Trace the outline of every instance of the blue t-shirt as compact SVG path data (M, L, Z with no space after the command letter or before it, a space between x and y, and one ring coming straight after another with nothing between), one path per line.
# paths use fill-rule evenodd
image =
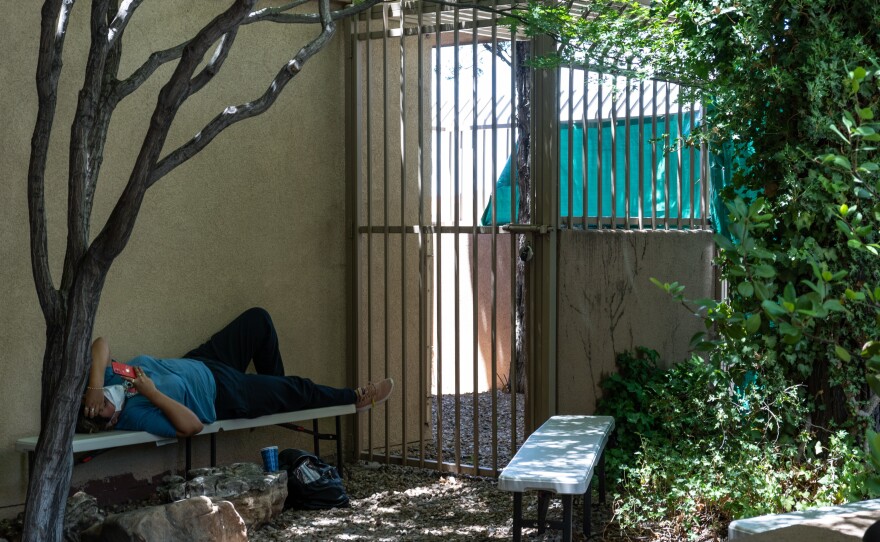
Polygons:
M160 359L142 355L129 360L127 364L141 367L147 376L153 380L158 390L187 407L204 423L211 423L217 420L214 403L216 392L215 380L209 369L200 361L189 359ZM122 411L114 428L122 430L138 430L145 431L161 436L174 437L178 432L158 407L139 393L126 399ZM104 386L123 384L124 380L108 366L105 372Z

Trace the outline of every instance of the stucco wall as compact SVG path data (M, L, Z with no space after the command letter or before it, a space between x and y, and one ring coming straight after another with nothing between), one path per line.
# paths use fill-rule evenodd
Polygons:
M123 359L141 353L168 357L182 354L247 307L261 304L275 316L287 370L339 387L345 383L344 95L343 39L340 33L290 84L269 113L229 128L202 153L157 183L147 194L128 247L112 266L102 297L94 334L108 337L114 356ZM0 111L4 111L4 125L0 131L0 352L0 395L4 403L0 417L0 516L19 512L26 485L26 459L12 448L16 439L38 433L38 410L44 329L30 270L26 198L26 177L30 138L36 111L34 80L40 3L27 3L17 10L1 10ZM189 138L222 108L258 97L280 67L317 29L259 23L243 28L220 76L183 107L165 149L172 149ZM66 148L82 67L88 24L88 5L77 5L70 24L46 192L53 277L59 281L65 240ZM99 232L128 176L159 88L159 82L147 84L121 104L111 127L92 223L92 237ZM176 45L229 3L194 0L187 2L144 2L127 31L121 74L126 75L143 62L150 51ZM74 487L91 479L131 472L141 481L162 471L183 468L183 448L146 446L116 450L74 470ZM281 432L263 429L220 436L220 461L259 460L259 448L268 444L309 446ZM196 462L207 463L207 441L196 446ZM157 80L170 74L171 66L157 71Z
M642 346L657 350L665 366L687 359L690 338L699 331L704 331L703 322L649 281L652 276L663 282L677 281L686 287L685 293L690 299L714 297L713 248L712 232L707 231L564 231L560 235L558 346L558 410L559 414L578 413L592 414L601 391L600 384L602 378L616 371L616 354Z

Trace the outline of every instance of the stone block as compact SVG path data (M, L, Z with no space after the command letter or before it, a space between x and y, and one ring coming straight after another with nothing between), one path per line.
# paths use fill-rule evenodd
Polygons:
M164 500L173 501L198 496L205 496L215 500L229 501L235 506L248 528L257 528L282 512L284 503L287 497L287 473L283 471L272 473L265 473L260 465L253 463L236 463L232 465L191 470L189 482L180 477L168 477L159 490Z

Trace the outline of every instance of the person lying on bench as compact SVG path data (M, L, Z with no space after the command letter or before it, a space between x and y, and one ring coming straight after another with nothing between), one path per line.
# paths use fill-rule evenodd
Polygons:
M186 437L200 433L204 424L224 419L253 418L271 414L341 405L355 404L357 411L363 411L387 400L393 389L393 380L389 378L354 389L324 386L298 376L285 376L276 331L269 313L261 308L251 308L240 315L206 342L177 359L162 359L141 355L127 362L135 369L130 378L123 378L112 371L109 345L104 338L97 338L92 345L92 362L82 410L77 421L77 432L89 433L109 429L138 430L169 437ZM252 359L257 375L245 372Z

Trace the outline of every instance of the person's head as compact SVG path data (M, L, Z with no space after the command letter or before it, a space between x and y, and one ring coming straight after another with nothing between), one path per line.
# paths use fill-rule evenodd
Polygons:
M76 433L92 433L112 429L116 422L125 400L125 390L123 386L119 385L105 387L103 391L103 402L101 408L90 418L85 415L84 408L79 410L76 427Z

